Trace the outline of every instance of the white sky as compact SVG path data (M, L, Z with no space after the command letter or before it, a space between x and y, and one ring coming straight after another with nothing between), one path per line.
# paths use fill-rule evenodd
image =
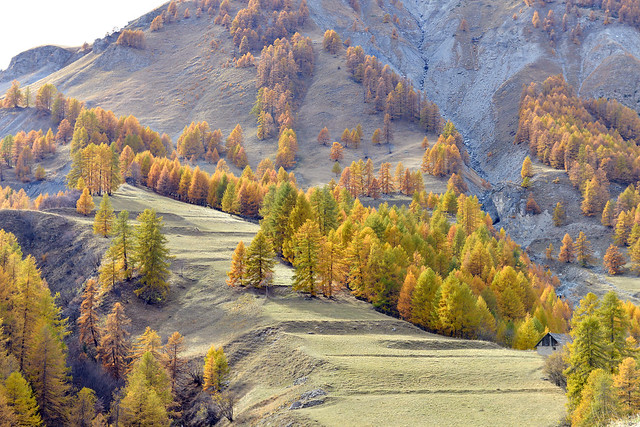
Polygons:
M103 37L115 27L121 28L129 22L167 2L167 0L5 0L0 0L0 14L3 18L0 27L0 70L6 69L12 57L33 47L49 44L67 46L78 46L85 42L91 43L97 38Z

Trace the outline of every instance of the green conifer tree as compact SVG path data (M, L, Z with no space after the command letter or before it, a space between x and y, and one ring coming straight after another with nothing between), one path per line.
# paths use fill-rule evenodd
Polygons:
M113 223L115 219L115 215L108 194L105 193L101 201L98 211L97 211L94 219L93 230L95 234L101 235L106 238L111 234Z
M219 393L225 386L230 372L225 354L222 347L217 349L212 345L205 356L204 367L204 382L203 386L204 390L212 394Z
M162 217L158 217L155 210L147 209L136 218L140 222L135 231L135 237L134 256L136 267L141 277L140 281L141 287L135 291L136 295L148 302L159 302L165 299L169 290L168 282L170 259L169 250L166 245L167 240L162 231L163 224Z
M39 410L38 405L31 388L29 384L24 378L20 372L15 371L5 380L5 395L7 399L8 406L12 409L20 426L41 426L43 422L39 414Z
M116 220L113 231L115 236L112 244L119 257L122 262L122 270L126 279L130 279L133 266L132 260L134 249L134 235L133 230L128 221L129 215L128 211L124 210L119 213L119 214Z
M318 274L318 270L317 266L321 240L321 236L318 225L312 220L308 219L298 230L294 238L294 252L295 256L293 261L294 271L292 289L296 291L308 293L315 297Z
M163 366L155 359L151 353L147 351L133 367L127 378L127 385L124 391L124 396L120 404L122 425L135 426L170 426L170 420L167 413L167 408L174 402L171 394L170 381L169 377Z
M253 239L247 251L247 271L246 276L248 285L260 289L266 288L268 293L268 288L271 284L273 279L273 270L275 263L275 254L269 241L261 229Z

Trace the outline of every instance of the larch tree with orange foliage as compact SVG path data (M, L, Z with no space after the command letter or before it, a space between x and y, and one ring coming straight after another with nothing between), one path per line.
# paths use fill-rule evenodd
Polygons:
M592 252L590 241L586 237L585 233L581 230L574 245L576 255L576 259L582 266L586 266L590 263L591 259Z
M331 148L330 154L329 157L332 161L337 162L338 162L343 159L343 146L338 142L334 142Z
M534 28L538 28L540 24L540 19L538 11L536 10L533 15L532 19L532 23L534 27Z
M81 195L76 204L76 208L77 212L85 216L89 215L95 207L93 200L88 188L84 187Z
M79 329L79 339L85 351L89 354L89 349L93 348L93 350L97 349L100 341L99 319L97 311L98 301L98 293L96 287L96 280L90 279L86 282L80 309L80 315L77 321Z
M7 91L5 95L4 102L4 108L15 108L19 107L22 103L24 99L24 94L20 88L20 84L17 80L13 80L10 87Z
M332 229L327 236L321 239L320 250L318 254L318 274L323 295L328 298L333 298L334 289L341 287L346 274L346 265L344 261L345 252L338 234Z
M403 319L408 320L412 319L412 300L413 294L416 284L416 279L412 272L408 271L405 277L399 296L397 308L399 313Z
M570 263L575 261L575 255L574 244L571 238L568 233L563 237L562 244L558 257L558 261L565 263Z
M620 251L617 246L612 244L607 250L603 259L603 265L607 271L611 275L617 275L622 273L625 260L624 255Z
M342 42L339 35L333 30L326 30L323 40L323 48L330 53L335 54L339 51L342 45Z
M228 277L227 281L227 285L233 287L246 285L246 249L243 241L240 241L234 251L232 258L231 269L227 273Z
M331 138L330 137L329 131L327 127L324 127L319 133L317 139L318 143L325 146L329 143Z
M526 205L526 212L531 214L536 215L541 213L541 210L538 205L534 198L532 193L529 193L529 194Z
M165 364L171 383L171 388L174 393L176 388L184 374L186 364L188 361L179 355L185 350L184 338L180 333L176 331L168 339L167 343L163 348Z
M122 379L126 372L131 352L131 346L128 329L130 321L124 313L124 309L120 303L116 302L107 318L98 349L99 357L105 369L117 380Z

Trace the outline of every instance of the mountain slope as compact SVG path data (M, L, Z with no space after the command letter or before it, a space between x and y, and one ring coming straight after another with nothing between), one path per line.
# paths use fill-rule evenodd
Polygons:
M449 424L455 419L478 425L512 424L527 425L554 424L563 416L565 399L561 389L542 379L542 359L536 353L503 349L492 343L448 338L427 333L407 323L376 312L371 305L344 294L333 300L306 298L290 291L289 285L291 270L281 264L276 267L276 289L267 297L245 290L229 288L225 283L230 257L238 239L249 242L259 227L221 212L164 198L153 193L125 185L111 198L116 210L129 209L133 218L142 208L156 208L164 218L169 247L176 258L171 267L172 292L163 307L146 305L126 291L110 295L104 305L105 311L115 299L122 301L133 322L133 335L141 334L148 325L165 337L175 330L183 333L190 357L201 357L210 345L223 345L232 369L231 390L237 395L236 416L238 423L265 425L370 425L389 417L398 417L402 424ZM323 404L298 410L288 410L292 403L319 399ZM321 390L327 395L301 400L303 393ZM89 219L75 217L77 227L90 227ZM537 408L546 407L543 415ZM518 407L511 403L518 398Z

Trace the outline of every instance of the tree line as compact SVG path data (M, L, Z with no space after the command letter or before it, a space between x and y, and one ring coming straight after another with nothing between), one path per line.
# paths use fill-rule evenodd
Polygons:
M381 205L378 209L366 208L343 187L312 188L305 194L288 181L271 185L263 200L261 230L247 249L242 242L234 254L228 282L232 286L270 287L273 275L273 259L275 254L294 266L294 289L304 293L331 297L337 290L346 289L358 297L370 302L380 311L403 318L425 329L457 337L488 339L518 348L532 348L546 330L566 331L571 312L567 303L554 294L559 280L532 262L504 232L493 230L490 218L482 212L477 199L449 191L441 196L416 193L410 208Z

